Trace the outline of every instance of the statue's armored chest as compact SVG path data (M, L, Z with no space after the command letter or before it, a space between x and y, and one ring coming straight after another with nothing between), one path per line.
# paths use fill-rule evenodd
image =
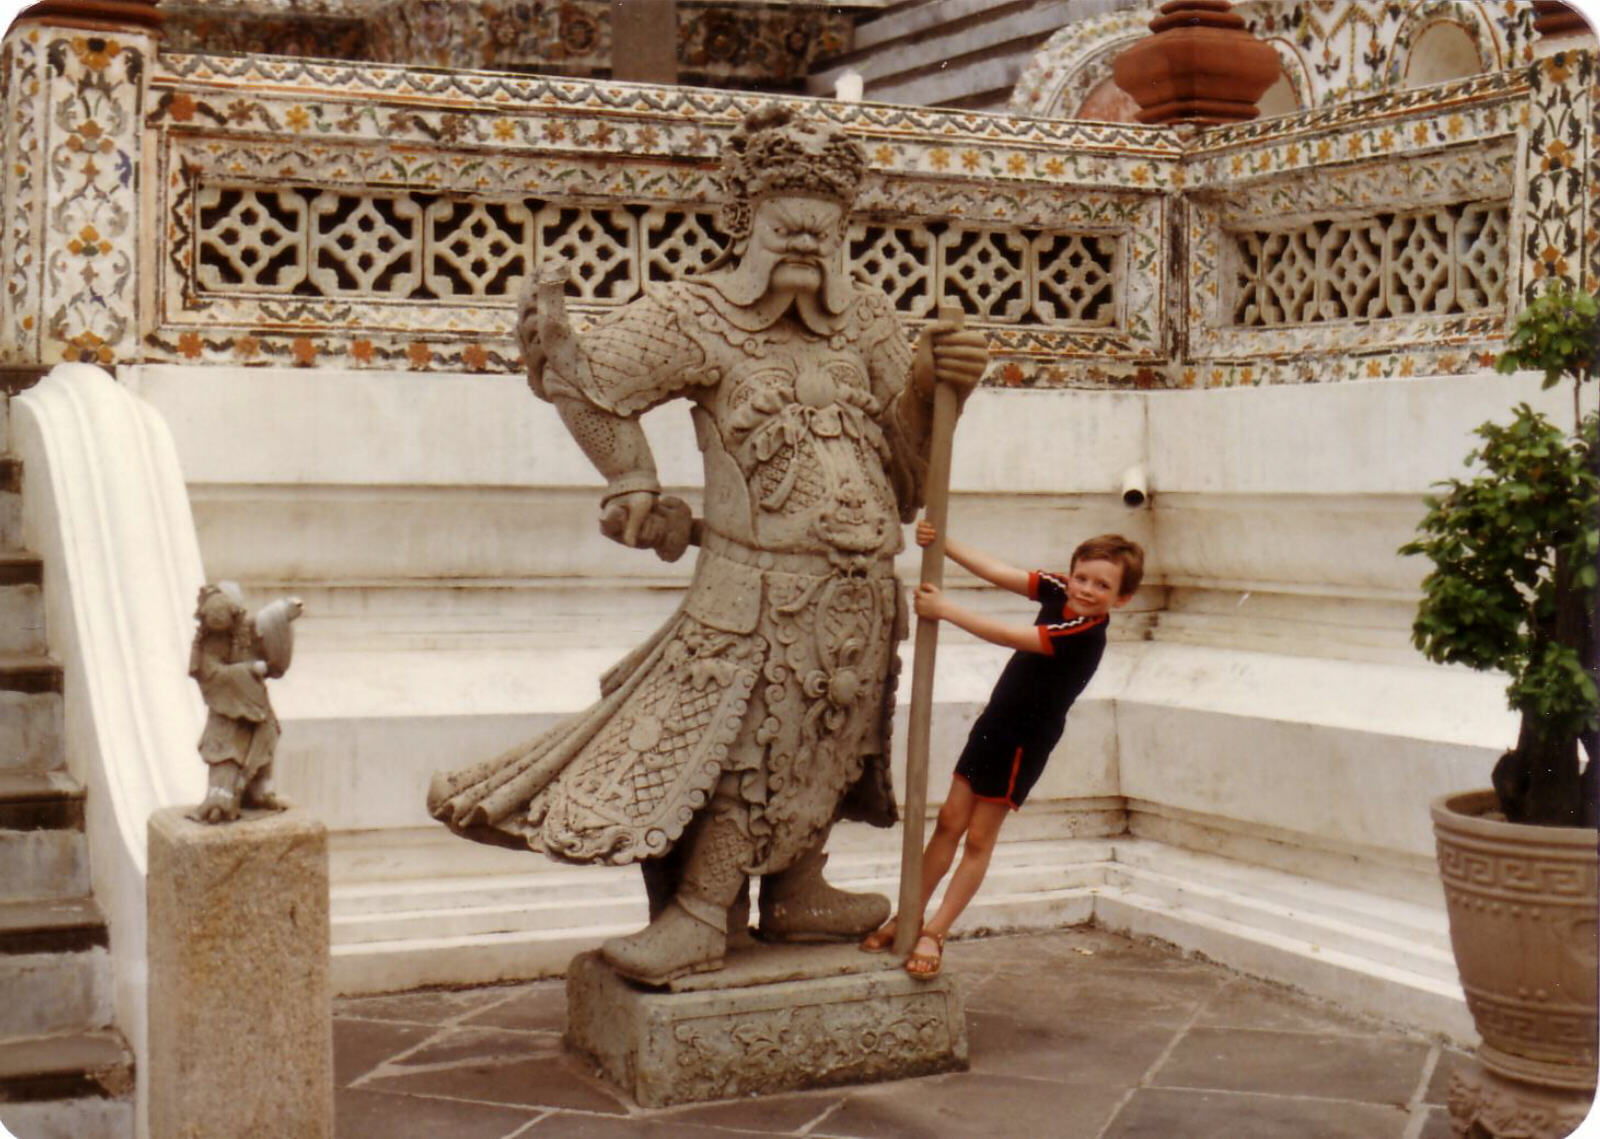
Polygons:
M852 344L816 337L768 338L750 345L730 345L732 352L716 353L711 364L721 372L707 394L706 409L715 428L701 440L708 453L725 455L732 463L707 459L708 518L764 548L842 550L855 553L879 552L893 539L897 508L885 471L891 456L879 422L883 408L872 392L864 360ZM739 500L749 522L736 522L713 502Z
M847 344L834 345L820 338L752 338L735 353L717 353L716 365L723 373L711 408L730 450L739 451L752 442L764 453L749 456L759 461L770 457L770 446L757 443L759 438L783 437L792 444L801 434L824 440L842 435L858 437L876 420L882 409L872 394L864 360Z

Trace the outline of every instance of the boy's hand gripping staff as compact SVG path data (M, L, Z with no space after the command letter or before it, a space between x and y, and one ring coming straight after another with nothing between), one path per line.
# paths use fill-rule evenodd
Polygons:
M918 617L916 629L911 700L909 710L901 876L894 953L902 957L911 954L920 931L920 921L913 923L907 915L921 915L922 864L933 687L939 621ZM925 491L925 515L936 531L934 540L923 549L919 582L942 587L952 443L960 403L954 387L942 382L935 385L928 474ZM938 312L939 322L959 331L964 325L962 308L941 303ZM917 350L930 354L925 366L931 367L932 337L925 337Z

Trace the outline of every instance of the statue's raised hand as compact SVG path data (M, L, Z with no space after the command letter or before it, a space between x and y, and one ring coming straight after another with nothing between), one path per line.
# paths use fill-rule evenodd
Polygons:
M981 332L962 328L950 321L940 320L928 324L919 337L914 358L913 375L914 390L922 399L931 400L936 384L947 384L955 390L959 402L963 402L980 381L989 361L989 353L986 339Z

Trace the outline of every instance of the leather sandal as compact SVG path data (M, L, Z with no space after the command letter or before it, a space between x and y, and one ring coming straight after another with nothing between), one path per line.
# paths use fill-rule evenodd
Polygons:
M946 935L942 934L937 935L925 933L919 934L918 943L925 938L934 942L938 951L932 954L919 952L914 948L905 964L905 971L914 978L920 980L930 980L938 976L942 968L942 959Z
M888 922L869 934L859 943L859 947L862 951L870 953L883 953L891 949L895 940L897 932L897 918L891 918Z

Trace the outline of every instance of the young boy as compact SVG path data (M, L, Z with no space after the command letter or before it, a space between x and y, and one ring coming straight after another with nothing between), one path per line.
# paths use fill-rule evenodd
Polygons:
M923 858L922 912L952 862L964 834L963 855L937 912L921 926L921 934L905 967L912 976L928 980L940 972L945 935L975 894L986 873L996 839L1008 812L1021 807L1063 731L1067 711L1094 673L1103 653L1110 610L1127 604L1143 578L1143 548L1120 535L1105 534L1079 544L1066 575L1021 570L980 551L947 540L946 556L989 583L1042 603L1034 626L1012 625L961 609L931 584L918 586L914 601L919 617L952 622L971 634L1016 651L1000 676L987 706L973 726ZM862 949L878 953L893 945L896 918L863 940ZM927 547L935 538L934 528L924 519L916 527L917 544Z

